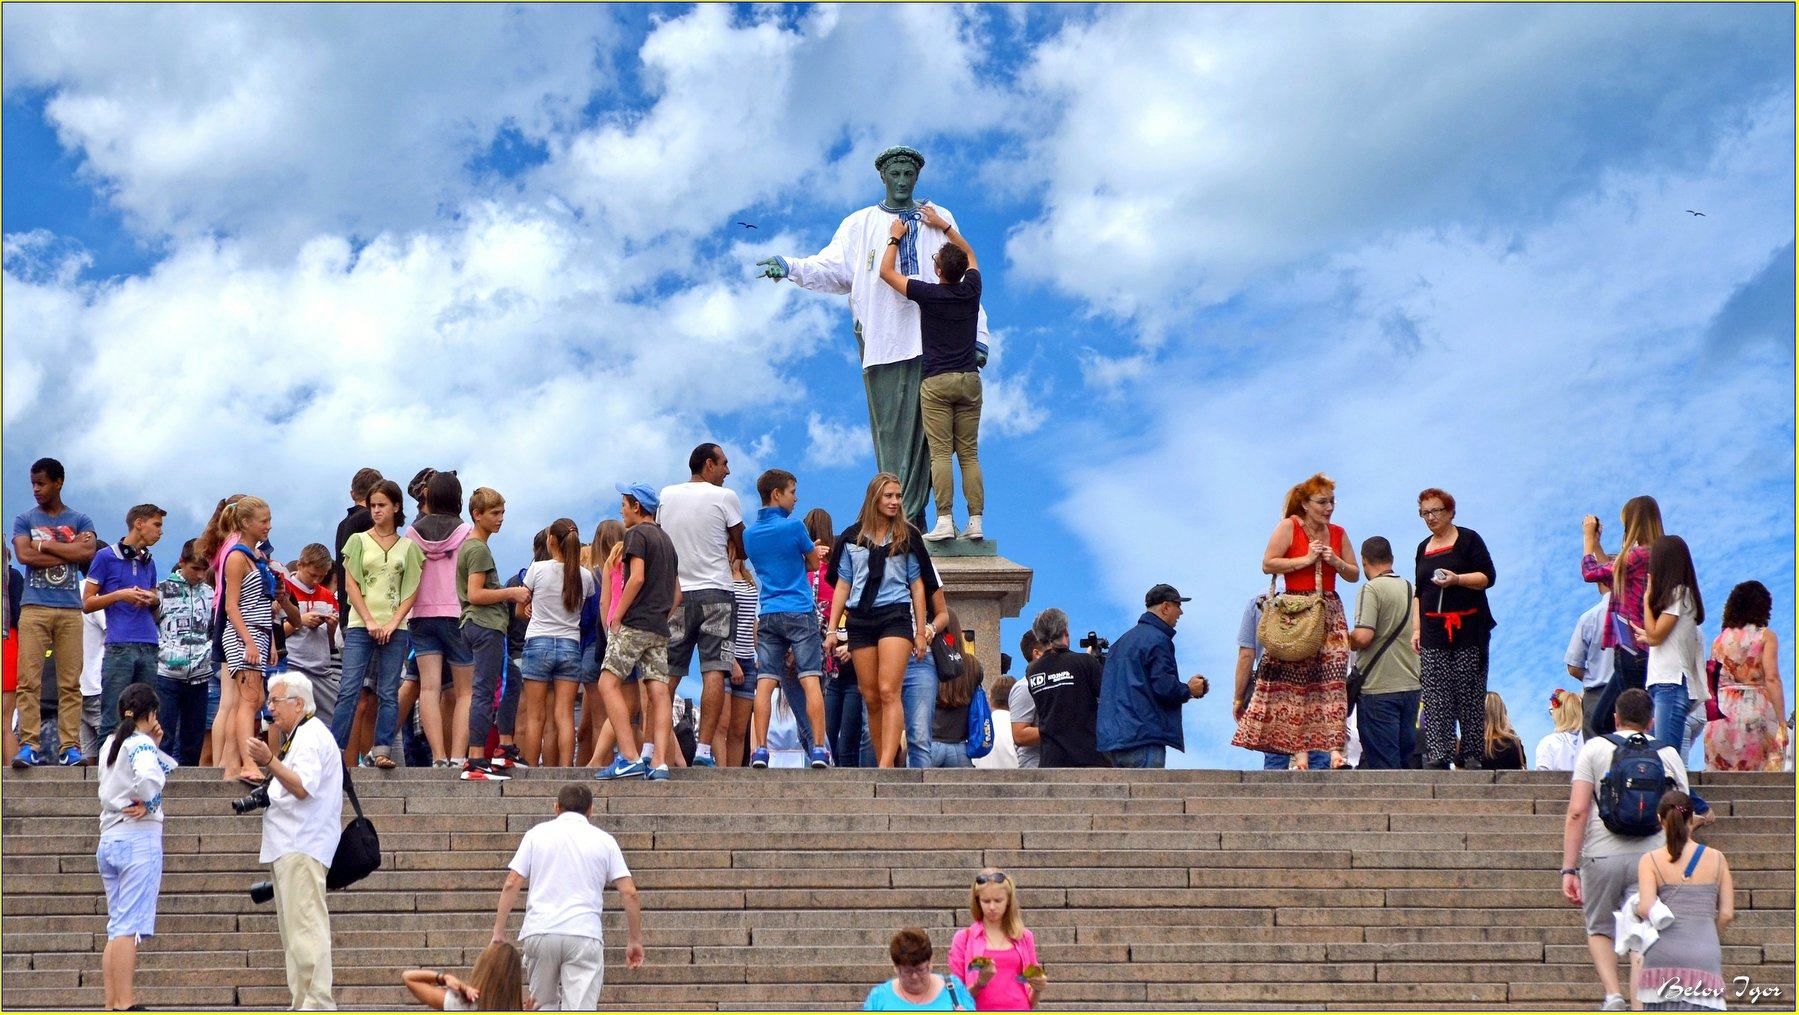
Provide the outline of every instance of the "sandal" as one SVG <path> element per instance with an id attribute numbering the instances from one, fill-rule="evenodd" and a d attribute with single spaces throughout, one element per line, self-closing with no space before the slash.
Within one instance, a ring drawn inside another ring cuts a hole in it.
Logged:
<path id="1" fill-rule="evenodd" d="M 265 779 L 247 775 L 237 777 L 236 781 L 252 788 L 259 788 L 267 784 L 267 780 Z"/>
<path id="2" fill-rule="evenodd" d="M 375 755 L 373 758 L 374 766 L 379 769 L 390 770 L 395 769 L 397 765 L 390 755 Z"/>

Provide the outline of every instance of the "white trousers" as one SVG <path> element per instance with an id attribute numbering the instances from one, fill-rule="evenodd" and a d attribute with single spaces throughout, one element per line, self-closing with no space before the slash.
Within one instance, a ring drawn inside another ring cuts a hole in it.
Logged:
<path id="1" fill-rule="evenodd" d="M 561 934 L 534 934 L 520 941 L 528 986 L 538 1011 L 596 1011 L 603 981 L 604 965 L 603 942 L 598 938 Z"/>

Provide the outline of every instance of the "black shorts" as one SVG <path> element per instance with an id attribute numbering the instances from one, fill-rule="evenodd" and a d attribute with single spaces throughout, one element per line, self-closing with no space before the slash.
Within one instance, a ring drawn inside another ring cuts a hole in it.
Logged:
<path id="1" fill-rule="evenodd" d="M 915 634 L 909 603 L 899 603 L 865 611 L 853 609 L 846 610 L 848 646 L 853 650 L 873 647 L 883 638 L 903 638 L 909 643 L 913 641 Z"/>

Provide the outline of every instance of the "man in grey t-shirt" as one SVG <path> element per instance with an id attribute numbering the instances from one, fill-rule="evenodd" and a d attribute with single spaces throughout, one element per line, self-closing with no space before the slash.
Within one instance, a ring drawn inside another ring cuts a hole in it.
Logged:
<path id="1" fill-rule="evenodd" d="M 1597 789 L 1611 765 L 1616 745 L 1604 737 L 1586 742 L 1579 753 L 1572 776 L 1571 793 L 1566 815 L 1561 876 L 1562 892 L 1570 903 L 1582 906 L 1589 951 L 1605 993 L 1604 1011 L 1625 1010 L 1629 1007 L 1621 991 L 1613 937 L 1615 926 L 1612 914 L 1622 907 L 1626 895 L 1637 887 L 1639 858 L 1665 843 L 1661 831 L 1642 837 L 1622 836 L 1607 828 L 1598 814 Z M 1625 736 L 1645 733 L 1653 716 L 1653 704 L 1646 690 L 1630 688 L 1619 695 L 1615 708 L 1616 733 Z M 1690 792 L 1687 774 L 1675 747 L 1663 745 L 1658 752 L 1666 774 L 1682 792 Z"/>

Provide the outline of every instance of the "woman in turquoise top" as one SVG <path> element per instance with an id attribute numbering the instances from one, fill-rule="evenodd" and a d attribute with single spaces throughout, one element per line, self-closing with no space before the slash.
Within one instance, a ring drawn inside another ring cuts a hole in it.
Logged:
<path id="1" fill-rule="evenodd" d="M 872 988 L 864 1004 L 866 1011 L 974 1011 L 975 1005 L 965 986 L 952 977 L 945 977 L 932 972 L 932 946 L 928 936 L 921 928 L 909 927 L 897 932 L 890 941 L 890 955 L 896 973 L 895 977 Z"/>

